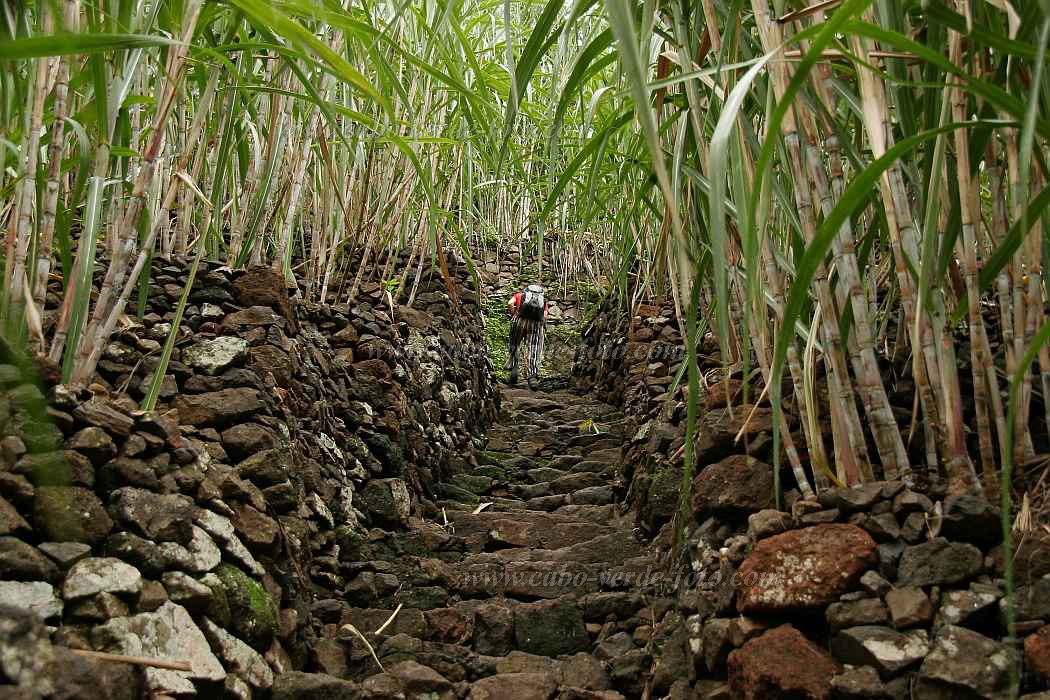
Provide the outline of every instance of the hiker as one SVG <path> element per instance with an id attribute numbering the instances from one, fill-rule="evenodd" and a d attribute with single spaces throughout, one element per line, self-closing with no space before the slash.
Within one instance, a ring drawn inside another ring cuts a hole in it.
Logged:
<path id="1" fill-rule="evenodd" d="M 510 371 L 510 384 L 516 384 L 518 379 L 518 353 L 520 344 L 525 340 L 526 370 L 529 388 L 534 389 L 539 376 L 539 372 L 543 351 L 545 328 L 548 306 L 544 298 L 544 289 L 541 285 L 533 284 L 512 296 L 508 303 L 508 310 L 511 316 L 509 359 L 505 368 Z"/>

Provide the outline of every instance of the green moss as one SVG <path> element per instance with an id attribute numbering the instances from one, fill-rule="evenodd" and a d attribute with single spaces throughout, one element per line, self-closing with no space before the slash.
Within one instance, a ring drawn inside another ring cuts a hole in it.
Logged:
<path id="1" fill-rule="evenodd" d="M 229 564 L 222 564 L 215 571 L 225 590 L 230 609 L 232 633 L 260 652 L 268 649 L 277 631 L 277 607 L 263 586 L 241 570 Z"/>
<path id="2" fill-rule="evenodd" d="M 220 578 L 213 574 L 208 574 L 200 580 L 211 589 L 212 595 L 205 614 L 220 627 L 229 628 L 232 621 L 229 602 L 225 586 Z"/>
<path id="3" fill-rule="evenodd" d="M 497 378 L 506 382 L 509 374 L 504 368 L 509 357 L 509 347 L 510 317 L 507 311 L 505 299 L 499 297 L 489 298 L 485 311 L 485 332 L 490 358 L 495 369 Z"/>
<path id="4" fill-rule="evenodd" d="M 677 509 L 681 483 L 681 474 L 676 468 L 666 467 L 656 472 L 652 477 L 647 494 L 647 500 L 645 509 L 648 521 L 651 523 L 671 518 Z"/>
<path id="5" fill-rule="evenodd" d="M 480 466 L 472 471 L 475 475 L 485 476 L 499 480 L 506 480 L 508 477 L 506 470 L 500 467 L 494 466 Z"/>
<path id="6" fill-rule="evenodd" d="M 336 540 L 340 549 L 340 557 L 342 561 L 363 561 L 373 558 L 373 553 L 366 534 L 358 528 L 350 525 L 341 525 L 336 530 Z"/>

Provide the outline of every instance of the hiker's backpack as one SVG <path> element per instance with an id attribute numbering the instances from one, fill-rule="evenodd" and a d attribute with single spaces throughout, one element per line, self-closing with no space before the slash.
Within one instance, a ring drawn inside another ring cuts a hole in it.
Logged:
<path id="1" fill-rule="evenodd" d="M 542 288 L 537 285 L 531 285 L 526 288 L 522 294 L 521 302 L 518 313 L 521 317 L 536 320 L 542 320 L 544 314 L 545 302 Z"/>

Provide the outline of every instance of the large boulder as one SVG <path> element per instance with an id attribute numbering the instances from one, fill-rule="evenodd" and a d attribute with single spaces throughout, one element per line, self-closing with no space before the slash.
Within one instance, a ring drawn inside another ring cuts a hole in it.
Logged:
<path id="1" fill-rule="evenodd" d="M 831 697 L 832 678 L 841 671 L 841 667 L 827 654 L 790 625 L 783 625 L 767 632 L 730 653 L 728 660 L 730 686 L 733 698 L 740 700 L 826 700 Z"/>
<path id="2" fill-rule="evenodd" d="M 760 541 L 739 569 L 737 578 L 741 583 L 737 599 L 737 609 L 744 614 L 773 614 L 822 606 L 835 601 L 854 586 L 866 570 L 877 562 L 876 543 L 862 528 L 845 524 L 826 524 L 788 532 Z"/>
<path id="3" fill-rule="evenodd" d="M 743 519 L 752 513 L 774 506 L 773 489 L 773 467 L 748 455 L 733 455 L 717 463 L 705 467 L 694 480 L 692 486 L 692 509 L 699 522 L 712 515 Z"/>
<path id="4" fill-rule="evenodd" d="M 148 689 L 155 694 L 188 695 L 196 693 L 194 682 L 216 684 L 221 684 L 227 676 L 222 665 L 212 652 L 208 642 L 187 611 L 175 603 L 167 602 L 154 612 L 116 618 L 92 630 L 92 639 L 96 647 L 120 654 L 174 661 L 188 662 L 193 670 L 186 672 L 148 667 L 145 671 Z"/>

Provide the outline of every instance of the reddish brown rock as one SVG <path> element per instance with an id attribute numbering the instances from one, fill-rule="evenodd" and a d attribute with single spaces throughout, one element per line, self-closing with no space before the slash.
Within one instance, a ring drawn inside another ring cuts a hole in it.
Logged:
<path id="1" fill-rule="evenodd" d="M 752 513 L 773 507 L 773 467 L 747 455 L 733 455 L 721 461 L 703 468 L 692 483 L 692 509 L 700 522 L 712 515 L 745 518 Z"/>
<path id="2" fill-rule="evenodd" d="M 245 307 L 262 306 L 270 307 L 288 320 L 293 330 L 298 330 L 289 299 L 287 285 L 281 274 L 266 266 L 257 266 L 246 271 L 237 278 L 233 285 L 233 293 L 238 303 Z"/>
<path id="3" fill-rule="evenodd" d="M 452 644 L 462 644 L 469 641 L 472 637 L 474 632 L 474 614 L 455 608 L 440 608 L 431 610 L 425 612 L 425 617 L 430 638 L 435 641 Z"/>
<path id="4" fill-rule="evenodd" d="M 811 608 L 831 603 L 853 587 L 864 572 L 877 562 L 876 543 L 864 530 L 848 524 L 826 524 L 788 532 L 760 541 L 752 553 L 742 564 L 738 574 L 740 585 L 737 600 L 737 609 L 744 614 L 772 613 Z"/>
<path id="5" fill-rule="evenodd" d="M 502 673 L 482 679 L 473 684 L 469 696 L 470 700 L 549 700 L 556 690 L 557 684 L 553 674 L 547 673 Z"/>
<path id="6" fill-rule="evenodd" d="M 790 625 L 784 625 L 768 632 L 732 652 L 728 657 L 729 682 L 733 697 L 739 700 L 826 700 L 831 697 L 831 680 L 842 668 L 829 656 Z"/>
<path id="7" fill-rule="evenodd" d="M 1050 624 L 1042 627 L 1035 633 L 1031 635 L 1026 639 L 1024 644 L 1025 658 L 1028 670 L 1035 673 L 1045 681 L 1050 681 Z"/>

